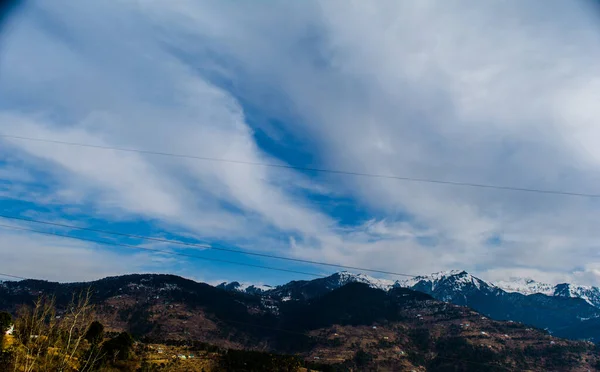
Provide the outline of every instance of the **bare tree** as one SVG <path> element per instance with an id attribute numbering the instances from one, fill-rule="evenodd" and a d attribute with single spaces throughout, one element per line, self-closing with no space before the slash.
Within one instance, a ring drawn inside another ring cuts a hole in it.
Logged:
<path id="1" fill-rule="evenodd" d="M 41 297 L 35 302 L 33 307 L 23 307 L 19 310 L 15 325 L 15 357 L 14 370 L 27 372 L 38 371 L 89 371 L 93 369 L 101 357 L 99 343 L 89 343 L 85 338 L 86 332 L 94 317 L 93 307 L 90 301 L 92 292 L 88 290 L 74 295 L 62 316 L 57 316 L 56 312 L 55 301 L 54 297 Z"/>

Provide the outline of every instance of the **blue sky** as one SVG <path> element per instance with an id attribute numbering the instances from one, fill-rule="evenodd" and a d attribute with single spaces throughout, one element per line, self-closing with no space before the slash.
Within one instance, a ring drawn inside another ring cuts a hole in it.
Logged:
<path id="1" fill-rule="evenodd" d="M 520 187 L 598 193 L 600 162 L 600 105 L 600 27 L 598 8 L 586 1 L 491 2 L 305 1 L 300 2 L 152 1 L 25 1 L 12 15 L 0 36 L 0 133 L 10 135 L 246 161 Z M 547 282 L 573 281 L 582 284 L 600 284 L 598 200 L 429 184 L 157 156 L 0 138 L 0 206 L 5 214 L 290 257 L 415 274 L 461 268 L 491 280 L 525 275 Z M 236 280 L 275 284 L 304 276 L 44 236 L 2 228 L 0 232 L 1 273 L 65 281 L 90 279 L 131 272 L 167 272 L 209 282 Z M 54 232 L 215 258 L 317 273 L 328 273 L 334 270 L 207 249 L 146 242 L 54 228 Z M 15 226 L 48 229 L 20 222 L 1 222 Z"/>

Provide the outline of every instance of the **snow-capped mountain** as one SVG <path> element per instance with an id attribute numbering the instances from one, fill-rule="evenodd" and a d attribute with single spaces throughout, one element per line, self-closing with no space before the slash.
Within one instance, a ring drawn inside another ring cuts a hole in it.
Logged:
<path id="1" fill-rule="evenodd" d="M 395 281 L 375 278 L 361 273 L 357 274 L 344 271 L 336 273 L 328 277 L 307 281 L 293 281 L 286 284 L 274 287 L 264 285 L 260 286 L 236 282 L 226 282 L 219 284 L 217 288 L 253 294 L 280 294 L 284 296 L 292 296 L 293 290 L 313 288 L 316 292 L 329 291 L 339 288 L 350 283 L 363 283 L 368 285 L 372 288 L 380 289 L 386 291 L 398 287 L 414 289 L 427 293 L 431 293 L 442 290 L 458 293 L 466 290 L 472 287 L 477 290 L 498 290 L 494 285 L 471 275 L 464 271 L 453 270 L 435 273 L 427 276 L 419 276 L 412 278 Z M 308 292 L 301 297 L 312 297 Z"/>
<path id="2" fill-rule="evenodd" d="M 544 294 L 550 296 L 573 298 L 580 298 L 584 300 L 588 303 L 600 309 L 600 288 L 591 286 L 578 286 L 567 283 L 563 283 L 554 285 L 538 282 L 529 278 L 512 278 L 506 281 L 499 281 L 493 284 L 507 292 L 514 292 L 527 295 L 534 294 Z"/>
<path id="3" fill-rule="evenodd" d="M 508 293 L 517 293 L 525 295 L 541 294 L 554 297 L 579 298 L 585 301 L 589 304 L 600 309 L 600 288 L 589 286 L 577 286 L 572 284 L 566 283 L 555 285 L 539 282 L 529 278 L 522 278 L 514 277 L 504 281 L 490 282 L 480 279 L 464 271 L 455 270 L 436 273 L 426 276 L 420 276 L 404 280 L 397 281 L 395 285 L 430 293 L 440 292 L 440 287 L 443 287 L 448 294 L 444 300 L 449 300 L 454 293 L 462 292 L 475 289 L 490 293 L 499 294 L 499 290 Z"/>
<path id="4" fill-rule="evenodd" d="M 547 296 L 573 298 L 580 298 L 595 307 L 600 308 L 600 288 L 589 286 L 577 286 L 566 283 L 555 285 L 539 282 L 529 278 L 522 278 L 514 277 L 504 281 L 490 282 L 481 279 L 461 270 L 451 270 L 395 281 L 375 278 L 368 275 L 350 273 L 345 271 L 334 274 L 328 277 L 311 281 L 294 281 L 280 286 L 254 285 L 249 283 L 231 282 L 218 284 L 218 288 L 253 294 L 269 294 L 276 297 L 284 297 L 295 298 L 294 293 L 301 298 L 312 297 L 341 287 L 349 283 L 357 282 L 367 284 L 371 287 L 387 291 L 392 288 L 397 287 L 409 288 L 430 294 L 435 294 L 437 298 L 446 301 L 462 302 L 457 299 L 468 292 L 478 291 L 490 295 L 498 295 L 502 292 L 511 293 L 517 293 L 525 295 L 542 294 Z"/>
<path id="5" fill-rule="evenodd" d="M 390 289 L 394 286 L 395 282 L 391 280 L 379 279 L 363 274 L 355 274 L 343 271 L 333 275 L 329 277 L 335 284 L 335 285 L 340 287 L 346 285 L 346 284 L 355 282 L 367 284 L 372 288 L 381 289 L 386 291 Z"/>
<path id="6" fill-rule="evenodd" d="M 429 294 L 440 300 L 466 306 L 469 306 L 469 298 L 473 296 L 497 296 L 501 295 L 503 291 L 490 283 L 473 276 L 465 271 L 455 270 L 435 273 L 427 276 L 419 276 L 405 280 L 396 281 L 395 286 L 403 287 L 415 290 Z"/>
<path id="7" fill-rule="evenodd" d="M 454 270 L 395 281 L 378 279 L 362 274 L 339 272 L 328 277 L 307 281 L 294 281 L 275 287 L 259 287 L 237 283 L 223 283 L 219 287 L 228 290 L 238 291 L 261 296 L 263 302 L 276 309 L 282 302 L 309 300 L 326 294 L 350 283 L 363 283 L 373 288 L 389 291 L 394 288 L 402 287 L 428 294 L 436 299 L 462 306 L 467 306 L 490 318 L 500 320 L 512 320 L 547 330 L 558 336 L 580 339 L 584 338 L 600 342 L 600 296 L 594 287 L 578 287 L 567 284 L 552 286 L 525 279 L 514 279 L 496 284 L 480 279 L 464 271 Z"/>
<path id="8" fill-rule="evenodd" d="M 395 286 L 410 288 L 417 286 L 429 288 L 430 291 L 434 291 L 441 285 L 449 285 L 453 290 L 458 291 L 469 286 L 473 286 L 478 289 L 489 287 L 494 287 L 494 285 L 473 276 L 465 271 L 457 270 L 452 270 L 450 271 L 444 271 L 425 276 L 417 276 L 413 278 L 396 281 Z"/>
<path id="9" fill-rule="evenodd" d="M 544 294 L 550 296 L 554 295 L 554 286 L 545 283 L 541 283 L 529 278 L 510 277 L 508 280 L 498 281 L 494 283 L 497 286 L 507 292 L 514 293 L 514 292 L 523 294 L 528 295 L 538 293 Z"/>
<path id="10" fill-rule="evenodd" d="M 566 284 L 554 286 L 545 285 L 529 280 L 515 280 L 499 285 L 482 280 L 464 271 L 450 271 L 398 281 L 396 285 L 427 293 L 437 299 L 458 305 L 467 306 L 493 319 L 517 321 L 540 328 L 546 329 L 558 336 L 600 341 L 600 312 L 597 292 L 590 288 L 576 287 Z M 509 292 L 500 286 L 509 287 Z"/>
<path id="11" fill-rule="evenodd" d="M 478 290 L 488 294 L 499 295 L 503 292 L 510 293 L 517 293 L 527 295 L 541 294 L 553 297 L 580 298 L 595 307 L 600 309 L 600 288 L 589 286 L 578 286 L 567 283 L 555 285 L 539 282 L 529 278 L 513 278 L 503 281 L 491 282 L 485 281 L 463 271 L 453 270 L 397 281 L 395 285 L 425 292 L 429 294 L 436 294 L 438 299 L 449 301 L 457 295 L 466 291 Z"/>
<path id="12" fill-rule="evenodd" d="M 600 288 L 596 287 L 588 286 L 575 286 L 571 284 L 567 283 L 562 283 L 564 284 L 559 284 L 554 287 L 554 296 L 563 297 L 580 298 L 584 300 L 595 307 L 600 308 Z"/>
<path id="13" fill-rule="evenodd" d="M 224 282 L 216 286 L 217 288 L 224 289 L 230 291 L 234 291 L 246 293 L 251 294 L 261 294 L 265 292 L 273 289 L 274 287 L 267 285 L 257 285 L 246 283 L 242 283 L 235 281 L 233 282 Z"/>
<path id="14" fill-rule="evenodd" d="M 363 274 L 355 274 L 344 271 L 333 274 L 328 277 L 307 281 L 292 281 L 283 285 L 273 287 L 264 285 L 260 286 L 252 285 L 246 283 L 232 282 L 229 283 L 225 282 L 218 285 L 217 288 L 251 294 L 258 294 L 285 301 L 292 300 L 299 300 L 308 299 L 325 294 L 331 291 L 342 287 L 350 283 L 363 283 L 369 285 L 370 287 L 387 291 L 395 286 L 395 282 L 391 280 L 379 279 Z"/>

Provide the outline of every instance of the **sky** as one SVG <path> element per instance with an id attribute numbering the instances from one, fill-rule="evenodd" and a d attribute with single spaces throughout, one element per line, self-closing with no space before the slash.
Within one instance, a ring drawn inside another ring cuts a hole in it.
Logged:
<path id="1" fill-rule="evenodd" d="M 351 1 L 347 0 L 243 2 L 183 0 L 47 1 L 29 0 L 14 9 L 0 30 L 0 135 L 5 135 L 291 167 L 274 167 L 165 156 L 0 137 L 0 210 L 6 215 L 199 244 L 187 246 L 0 219 L 0 273 L 59 281 L 93 280 L 110 275 L 146 272 L 171 273 L 210 283 L 234 280 L 272 285 L 311 276 L 213 261 L 217 259 L 325 275 L 337 271 L 333 268 L 258 257 L 212 249 L 216 247 L 418 275 L 459 268 L 491 281 L 520 276 L 551 283 L 567 282 L 600 286 L 600 198 L 487 189 L 311 171 L 307 168 L 594 194 L 600 194 L 600 64 L 600 10 L 593 1 Z M 135 246 L 112 246 L 13 229 L 5 225 Z M 186 254 L 182 257 L 135 247 Z"/>

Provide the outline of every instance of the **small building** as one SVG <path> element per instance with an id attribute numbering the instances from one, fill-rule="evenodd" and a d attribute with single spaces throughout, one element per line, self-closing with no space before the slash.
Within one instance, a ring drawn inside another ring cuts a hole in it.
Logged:
<path id="1" fill-rule="evenodd" d="M 12 335 L 14 332 L 14 325 L 12 325 L 6 330 L 5 334 L 8 335 Z"/>
<path id="2" fill-rule="evenodd" d="M 372 329 L 377 329 L 377 327 L 375 326 L 373 326 Z"/>
<path id="3" fill-rule="evenodd" d="M 188 356 L 184 355 L 181 354 L 177 356 L 178 358 L 184 360 L 188 358 L 186 357 Z"/>

